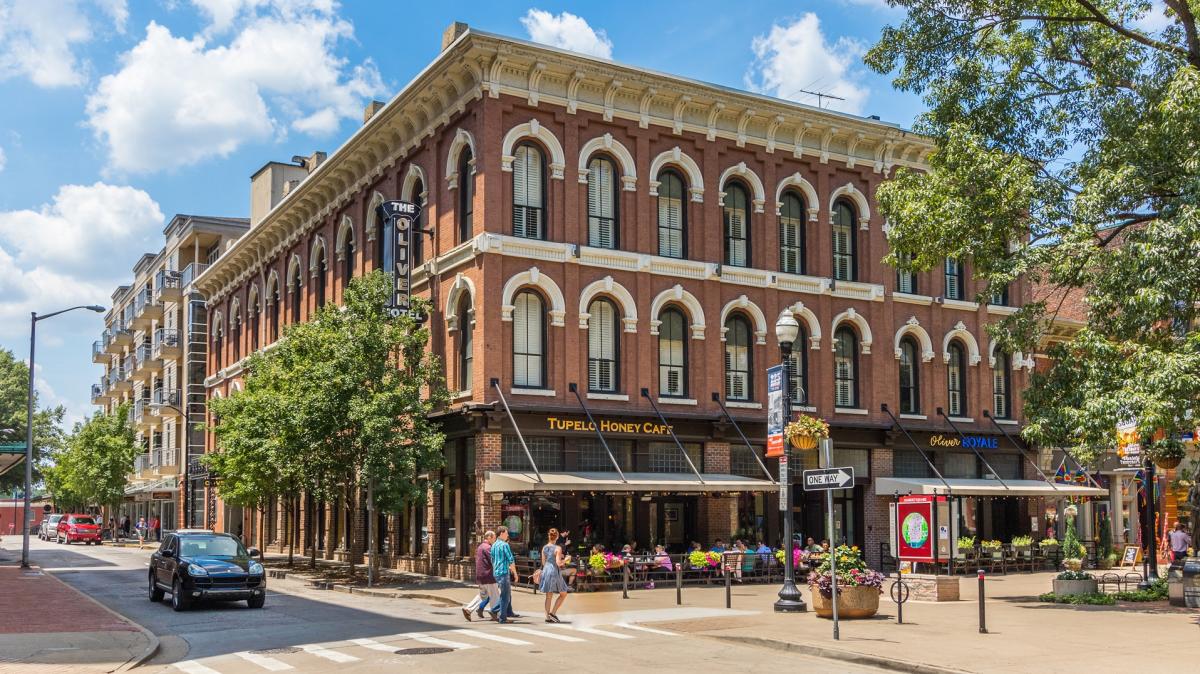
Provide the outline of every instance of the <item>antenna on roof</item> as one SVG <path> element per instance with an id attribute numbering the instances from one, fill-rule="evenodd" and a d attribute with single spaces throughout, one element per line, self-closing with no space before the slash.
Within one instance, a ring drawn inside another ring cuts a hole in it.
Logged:
<path id="1" fill-rule="evenodd" d="M 812 91 L 804 89 L 799 89 L 794 93 L 802 93 L 817 97 L 817 99 L 819 108 L 823 108 L 823 100 L 825 99 L 842 101 L 847 100 L 843 97 L 840 97 L 817 91 Z"/>

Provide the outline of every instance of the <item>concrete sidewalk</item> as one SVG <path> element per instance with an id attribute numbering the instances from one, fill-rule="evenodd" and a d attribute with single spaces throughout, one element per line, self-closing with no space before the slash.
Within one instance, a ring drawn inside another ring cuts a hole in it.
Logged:
<path id="1" fill-rule="evenodd" d="M 772 607 L 779 587 L 759 585 L 733 586 L 732 609 L 754 613 L 655 623 L 656 627 L 722 641 L 843 660 L 901 671 L 925 673 L 978 672 L 1011 673 L 1041 671 L 1139 671 L 1150 667 L 1157 673 L 1197 671 L 1196 657 L 1200 650 L 1200 612 L 1170 607 L 1166 602 L 1122 603 L 1112 607 L 1075 606 L 1039 603 L 1035 596 L 1050 590 L 1052 572 L 988 577 L 985 593 L 987 635 L 979 632 L 977 583 L 974 575 L 961 579 L 961 601 L 940 603 L 910 602 L 904 606 L 904 625 L 896 622 L 896 608 L 886 593 L 881 596 L 880 612 L 874 619 L 841 621 L 841 641 L 832 640 L 832 621 L 809 614 L 774 614 Z M 617 592 L 571 594 L 562 614 L 659 609 L 676 606 L 674 588 L 632 591 L 627 601 Z M 725 608 L 724 586 L 683 587 L 683 606 Z M 518 592 L 513 600 L 518 612 L 539 613 L 542 599 Z M 473 591 L 448 589 L 428 592 L 446 600 L 466 602 Z M 802 588 L 804 599 L 811 604 L 807 586 Z"/>
<path id="2" fill-rule="evenodd" d="M 142 627 L 131 622 L 60 580 L 36 567 L 22 570 L 19 565 L 19 553 L 15 558 L 11 551 L 0 550 L 0 596 L 3 608 L 0 612 L 0 672 L 35 673 L 68 672 L 82 674 L 121 671 L 132 668 L 153 654 L 160 644 L 158 638 Z"/>

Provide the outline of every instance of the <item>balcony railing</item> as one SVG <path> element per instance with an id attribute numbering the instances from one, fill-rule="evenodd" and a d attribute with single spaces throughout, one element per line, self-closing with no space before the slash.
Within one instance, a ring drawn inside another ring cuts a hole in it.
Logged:
<path id="1" fill-rule="evenodd" d="M 156 468 L 160 467 L 175 466 L 177 453 L 175 448 L 160 448 L 151 452 L 151 466 Z"/>
<path id="2" fill-rule="evenodd" d="M 137 366 L 137 358 L 133 353 L 125 357 L 122 362 L 122 367 L 124 374 L 123 379 L 131 375 Z"/>
<path id="3" fill-rule="evenodd" d="M 178 348 L 180 344 L 180 334 L 177 329 L 169 328 L 159 328 L 154 332 L 153 349 L 154 358 L 162 358 L 165 351 L 174 353 Z"/>
<path id="4" fill-rule="evenodd" d="M 126 327 L 132 323 L 135 315 L 135 310 L 134 303 L 129 303 L 123 309 L 121 318 L 122 320 L 122 325 Z"/>
<path id="5" fill-rule="evenodd" d="M 147 454 L 140 455 L 135 458 L 134 469 L 134 473 L 140 473 L 148 470 L 151 464 L 151 456 L 148 452 Z"/>
<path id="6" fill-rule="evenodd" d="M 180 273 L 173 270 L 161 270 L 155 275 L 154 288 L 154 297 L 160 299 L 167 297 L 176 297 L 179 295 L 180 283 Z"/>
<path id="7" fill-rule="evenodd" d="M 180 273 L 180 286 L 184 289 L 188 288 L 194 281 L 196 277 L 200 275 L 209 265 L 202 263 L 190 263 Z"/>
<path id="8" fill-rule="evenodd" d="M 152 346 L 148 343 L 142 343 L 136 348 L 135 355 L 139 364 L 143 364 L 152 359 Z"/>
<path id="9" fill-rule="evenodd" d="M 105 350 L 105 344 L 103 340 L 98 340 L 93 342 L 92 347 L 92 358 L 94 363 L 101 363 L 106 362 L 109 357 Z"/>
<path id="10" fill-rule="evenodd" d="M 104 397 L 106 393 L 106 389 L 104 385 L 100 384 L 91 384 L 91 400 L 94 402 Z"/>
<path id="11" fill-rule="evenodd" d="M 108 380 L 108 385 L 110 389 L 115 386 L 126 380 L 126 373 L 124 367 L 118 366 L 113 368 L 109 371 Z"/>
<path id="12" fill-rule="evenodd" d="M 151 400 L 154 405 L 171 406 L 178 407 L 180 403 L 180 391 L 173 389 L 158 388 L 154 390 Z"/>

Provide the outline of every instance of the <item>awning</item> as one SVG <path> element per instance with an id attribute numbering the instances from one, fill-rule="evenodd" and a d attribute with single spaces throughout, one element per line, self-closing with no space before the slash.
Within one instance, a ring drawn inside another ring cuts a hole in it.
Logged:
<path id="1" fill-rule="evenodd" d="M 519 471 L 490 471 L 485 478 L 484 491 L 493 493 L 518 492 L 598 491 L 620 493 L 649 492 L 693 493 L 710 492 L 758 492 L 778 490 L 779 486 L 775 482 L 727 474 L 703 474 L 703 484 L 691 473 L 625 473 L 626 482 L 622 482 L 615 472 L 541 472 L 542 482 L 538 482 L 535 473 Z"/>
<path id="2" fill-rule="evenodd" d="M 960 496 L 991 496 L 995 497 L 1018 496 L 1046 496 L 1055 497 L 1084 496 L 1105 496 L 1109 493 L 1104 489 L 1071 484 L 1051 484 L 1038 480 L 1004 480 L 1008 488 L 993 479 L 964 479 L 946 478 L 951 490 L 951 495 Z M 875 479 L 875 494 L 879 496 L 891 496 L 896 493 L 903 494 L 946 495 L 946 485 L 936 478 L 899 478 L 881 477 Z"/>
<path id="3" fill-rule="evenodd" d="M 25 457 L 25 444 L 21 442 L 19 443 L 0 443 L 0 475 L 2 475 L 22 462 Z"/>

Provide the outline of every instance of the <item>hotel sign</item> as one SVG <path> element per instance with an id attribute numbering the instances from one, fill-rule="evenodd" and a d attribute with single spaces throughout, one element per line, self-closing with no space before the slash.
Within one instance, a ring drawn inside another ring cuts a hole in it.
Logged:
<path id="1" fill-rule="evenodd" d="M 929 441 L 930 446 L 940 448 L 989 449 L 999 449 L 998 437 L 994 437 L 973 435 L 967 435 L 962 437 L 954 436 L 950 436 L 938 434 L 931 437 Z"/>
<path id="2" fill-rule="evenodd" d="M 377 206 L 377 216 L 385 222 L 383 247 L 385 255 L 383 268 L 391 270 L 393 279 L 393 291 L 387 306 L 391 316 L 396 317 L 407 315 L 418 323 L 423 323 L 427 318 L 424 313 L 411 307 L 411 284 L 413 237 L 417 237 L 416 244 L 420 245 L 420 237 L 424 232 L 414 227 L 421 211 L 420 204 L 403 201 L 387 201 Z"/>
<path id="3" fill-rule="evenodd" d="M 650 421 L 624 421 L 605 419 L 599 419 L 595 424 L 585 419 L 573 419 L 550 416 L 546 418 L 547 429 L 555 431 L 596 432 L 597 423 L 601 433 L 614 434 L 657 436 L 669 436 L 672 426 Z"/>

